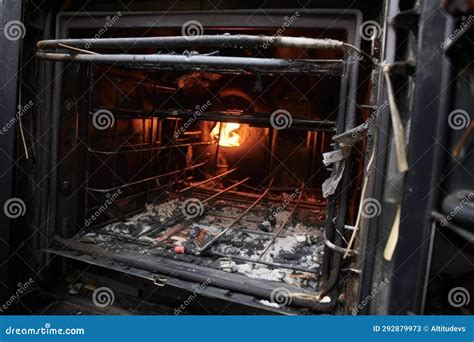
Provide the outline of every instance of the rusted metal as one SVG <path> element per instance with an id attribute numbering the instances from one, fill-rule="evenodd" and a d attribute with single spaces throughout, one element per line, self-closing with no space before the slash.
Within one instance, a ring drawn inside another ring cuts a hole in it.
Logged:
<path id="1" fill-rule="evenodd" d="M 180 232 L 186 228 L 186 225 L 182 223 L 179 223 L 176 225 L 160 237 L 155 240 L 155 243 L 159 245 L 160 244 L 161 244 L 172 237 Z"/>

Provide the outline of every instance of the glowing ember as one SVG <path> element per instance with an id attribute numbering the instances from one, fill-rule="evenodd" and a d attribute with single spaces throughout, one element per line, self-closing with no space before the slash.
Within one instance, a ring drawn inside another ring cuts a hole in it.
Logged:
<path id="1" fill-rule="evenodd" d="M 225 147 L 235 147 L 240 146 L 240 135 L 234 131 L 240 128 L 240 124 L 236 123 L 218 123 L 211 132 L 211 138 L 216 139 L 219 137 L 218 145 Z M 220 138 L 219 136 L 220 132 Z M 222 129 L 221 127 L 222 124 Z"/>

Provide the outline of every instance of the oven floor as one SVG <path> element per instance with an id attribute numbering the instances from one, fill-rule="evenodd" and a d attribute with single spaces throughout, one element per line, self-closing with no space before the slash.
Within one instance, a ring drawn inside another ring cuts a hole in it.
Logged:
<path id="1" fill-rule="evenodd" d="M 245 211 L 245 206 L 223 200 L 217 201 L 206 209 L 202 215 L 180 222 L 185 228 L 169 238 L 166 243 L 157 244 L 157 240 L 172 229 L 175 224 L 158 233 L 151 231 L 153 227 L 168 220 L 183 208 L 184 201 L 177 198 L 155 205 L 147 205 L 144 211 L 129 218 L 78 234 L 76 240 L 93 244 L 101 248 L 118 253 L 137 253 L 148 257 L 153 256 L 162 257 L 238 274 L 273 285 L 280 283 L 313 293 L 318 290 L 319 271 L 322 261 L 324 245 L 323 238 L 323 223 L 320 211 L 302 208 L 294 212 L 280 235 L 258 262 L 259 257 L 269 244 L 276 231 L 288 218 L 291 209 L 280 206 L 277 211 L 269 204 L 262 203 L 256 206 L 209 248 L 198 255 L 191 246 L 202 246 L 228 226 Z M 262 230 L 262 224 L 270 207 L 277 221 L 272 225 L 267 223 L 263 225 L 267 231 Z M 185 253 L 181 253 L 179 246 L 184 246 Z"/>

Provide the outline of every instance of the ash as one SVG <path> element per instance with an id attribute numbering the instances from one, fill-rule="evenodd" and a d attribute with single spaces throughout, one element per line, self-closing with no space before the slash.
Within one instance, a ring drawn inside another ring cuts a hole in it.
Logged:
<path id="1" fill-rule="evenodd" d="M 113 223 L 103 228 L 103 230 L 108 232 L 122 235 L 130 237 L 134 235 L 145 233 L 151 229 L 152 225 L 164 222 L 180 209 L 180 200 L 175 199 L 159 204 L 160 205 L 147 204 L 144 211 L 129 218 L 124 220 L 123 222 Z M 148 236 L 144 236 L 139 239 L 145 240 L 149 240 Z"/>
<path id="2" fill-rule="evenodd" d="M 246 215 L 204 253 L 197 256 L 189 246 L 201 246 L 234 222 L 244 210 L 229 202 L 219 201 L 213 207 L 207 208 L 202 216 L 183 222 L 185 228 L 162 244 L 157 245 L 156 241 L 173 226 L 166 227 L 162 232 L 145 234 L 153 227 L 164 222 L 181 211 L 182 200 L 174 199 L 156 205 L 148 203 L 144 211 L 125 220 L 107 225 L 97 232 L 88 235 L 89 238 L 108 245 L 118 242 L 110 236 L 115 235 L 149 245 L 145 247 L 137 247 L 141 253 L 160 255 L 186 261 L 192 257 L 192 262 L 204 263 L 210 267 L 224 270 L 217 261 L 224 255 L 232 260 L 233 267 L 224 271 L 237 272 L 251 278 L 265 281 L 278 282 L 303 287 L 316 288 L 318 283 L 318 271 L 322 262 L 324 246 L 321 222 L 312 221 L 311 217 L 318 217 L 317 213 L 307 209 L 297 210 L 283 230 L 280 236 L 276 238 L 266 253 L 259 259 L 263 262 L 276 264 L 280 266 L 252 262 L 258 260 L 276 232 L 287 219 L 291 212 L 285 210 L 275 215 L 276 221 L 269 231 L 262 231 L 260 227 L 269 209 L 268 205 L 259 205 Z M 187 255 L 177 255 L 175 251 L 176 246 L 184 246 Z M 291 269 L 291 266 L 312 271 L 308 272 Z"/>

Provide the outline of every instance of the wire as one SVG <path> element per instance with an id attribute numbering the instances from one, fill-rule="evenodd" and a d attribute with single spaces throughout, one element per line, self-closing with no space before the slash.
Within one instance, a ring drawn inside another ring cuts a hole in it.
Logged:
<path id="1" fill-rule="evenodd" d="M 28 149 L 27 145 L 26 140 L 23 129 L 22 120 L 21 121 L 22 114 L 17 113 L 18 122 L 19 124 L 20 134 L 22 142 L 23 147 L 25 152 L 25 157 L 28 161 L 29 157 Z M 21 104 L 22 93 L 21 90 L 21 86 L 20 84 L 19 91 L 19 103 Z"/>
<path id="2" fill-rule="evenodd" d="M 342 45 L 347 48 L 352 50 L 363 56 L 368 60 L 373 63 L 374 63 L 373 57 L 369 55 L 369 54 L 353 45 L 348 43 L 344 43 L 343 41 Z"/>
<path id="3" fill-rule="evenodd" d="M 360 221 L 362 216 L 363 206 L 363 202 L 362 200 L 365 196 L 366 191 L 368 183 L 370 169 L 375 156 L 375 150 L 373 150 L 373 151 L 366 168 L 366 174 L 364 178 L 364 182 L 361 193 L 361 200 L 359 204 L 358 213 L 355 225 L 354 224 L 354 229 L 351 236 L 344 255 L 343 254 L 343 259 L 346 259 L 349 254 L 350 254 L 352 246 L 355 240 L 355 238 L 359 229 Z"/>

